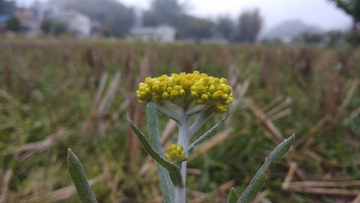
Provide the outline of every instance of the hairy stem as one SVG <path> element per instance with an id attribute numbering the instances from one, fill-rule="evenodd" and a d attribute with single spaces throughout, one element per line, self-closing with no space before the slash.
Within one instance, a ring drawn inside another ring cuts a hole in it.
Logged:
<path id="1" fill-rule="evenodd" d="M 189 143 L 191 135 L 190 136 L 189 126 L 189 122 L 188 117 L 184 112 L 182 115 L 178 126 L 179 130 L 178 141 L 178 145 L 182 145 L 184 149 L 185 153 L 187 150 Z M 175 203 L 185 203 L 185 197 L 186 177 L 186 173 L 187 161 L 185 161 L 181 163 L 180 171 L 183 179 L 184 187 L 178 185 L 175 189 Z"/>
<path id="2" fill-rule="evenodd" d="M 176 186 L 175 189 L 175 203 L 184 203 L 186 202 L 185 197 L 185 187 L 180 186 Z"/>

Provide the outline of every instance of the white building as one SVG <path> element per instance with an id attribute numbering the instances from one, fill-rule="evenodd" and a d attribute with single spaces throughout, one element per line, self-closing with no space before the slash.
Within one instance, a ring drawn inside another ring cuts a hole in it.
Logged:
<path id="1" fill-rule="evenodd" d="M 89 37 L 91 34 L 91 30 L 92 26 L 91 21 L 89 17 L 83 14 L 75 12 L 71 12 L 68 17 L 69 19 L 67 22 L 68 30 L 73 33 L 77 35 L 76 36 L 81 38 L 84 37 Z"/>
<path id="2" fill-rule="evenodd" d="M 130 34 L 127 39 L 134 40 L 138 40 L 147 42 L 148 41 L 169 42 L 173 42 L 175 39 L 176 29 L 168 25 L 160 25 L 156 27 L 135 27 L 130 30 Z"/>
<path id="3" fill-rule="evenodd" d="M 64 9 L 53 5 L 47 4 L 42 4 L 38 3 L 34 5 L 32 9 L 33 9 L 36 15 L 37 20 L 42 21 L 45 19 L 50 20 L 56 22 L 61 22 L 65 24 L 66 24 L 68 31 L 75 34 L 76 36 L 81 38 L 86 37 L 90 37 L 91 35 L 92 24 L 90 19 L 88 16 L 76 11 Z"/>

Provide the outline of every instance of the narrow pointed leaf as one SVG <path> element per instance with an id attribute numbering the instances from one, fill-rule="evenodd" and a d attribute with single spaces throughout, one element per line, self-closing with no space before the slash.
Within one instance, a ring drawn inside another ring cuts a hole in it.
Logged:
<path id="1" fill-rule="evenodd" d="M 81 164 L 79 160 L 76 156 L 71 150 L 72 149 L 68 148 L 68 168 L 71 178 L 74 183 L 79 197 L 83 203 L 97 203 L 97 201 L 91 189 L 84 172 Z"/>
<path id="2" fill-rule="evenodd" d="M 199 143 L 205 139 L 218 127 L 229 117 L 234 110 L 236 108 L 232 108 L 222 119 L 223 120 L 220 120 L 218 124 L 217 124 L 208 131 L 203 135 L 196 140 L 196 141 L 192 143 L 188 149 L 188 154 L 190 154 L 193 150 Z"/>
<path id="3" fill-rule="evenodd" d="M 291 137 L 285 140 L 280 144 L 276 147 L 274 151 L 270 153 L 270 155 L 265 159 L 265 163 L 263 165 L 256 174 L 240 198 L 237 202 L 238 203 L 250 203 L 256 196 L 265 182 L 267 175 L 268 172 L 272 164 L 273 164 L 279 161 L 286 153 L 290 148 L 295 139 L 294 133 Z"/>
<path id="4" fill-rule="evenodd" d="M 160 164 L 166 169 L 168 170 L 171 179 L 174 185 L 179 186 L 184 186 L 179 168 L 175 165 L 169 162 L 160 156 L 153 148 L 149 142 L 149 141 L 145 136 L 135 125 L 130 119 L 131 118 L 127 117 L 128 121 L 129 124 L 132 129 L 139 139 L 141 143 L 150 156 L 152 157 Z"/>
<path id="5" fill-rule="evenodd" d="M 236 203 L 238 199 L 239 198 L 237 193 L 235 189 L 233 188 L 231 188 L 227 203 Z"/>
<path id="6" fill-rule="evenodd" d="M 151 103 L 147 104 L 147 124 L 149 135 L 150 143 L 153 147 L 156 152 L 163 158 L 164 158 L 164 153 L 162 149 L 162 145 L 158 129 L 158 125 L 157 112 L 155 108 L 150 104 Z M 156 163 L 157 169 L 159 174 L 160 184 L 164 202 L 169 203 L 173 203 L 174 199 L 174 192 L 173 185 L 171 181 L 169 173 L 162 165 L 157 162 Z"/>

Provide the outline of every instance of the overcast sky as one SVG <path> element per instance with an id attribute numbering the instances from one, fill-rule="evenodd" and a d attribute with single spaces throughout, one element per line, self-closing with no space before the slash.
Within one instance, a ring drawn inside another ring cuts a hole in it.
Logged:
<path id="1" fill-rule="evenodd" d="M 346 29 L 350 27 L 351 23 L 351 18 L 338 9 L 327 0 L 241 0 L 237 1 L 231 0 L 179 0 L 179 2 L 184 2 L 189 6 L 188 13 L 198 16 L 215 19 L 215 17 L 221 14 L 228 14 L 234 18 L 242 11 L 248 9 L 259 8 L 260 12 L 264 19 L 264 26 L 265 30 L 271 28 L 284 21 L 298 19 L 310 25 L 315 25 L 325 30 L 338 29 Z M 136 6 L 145 9 L 149 8 L 151 0 L 118 0 L 129 6 Z M 29 5 L 36 0 L 16 0 L 20 6 Z"/>

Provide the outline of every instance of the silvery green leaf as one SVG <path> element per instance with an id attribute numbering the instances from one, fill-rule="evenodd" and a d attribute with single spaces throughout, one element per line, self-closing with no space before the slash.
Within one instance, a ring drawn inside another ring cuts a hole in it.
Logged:
<path id="1" fill-rule="evenodd" d="M 237 202 L 238 203 L 250 203 L 256 196 L 258 192 L 259 192 L 265 181 L 269 170 L 272 165 L 273 164 L 279 161 L 286 153 L 290 148 L 295 139 L 294 133 L 291 137 L 285 140 L 274 149 L 269 156 L 265 159 L 265 163 L 263 165 L 256 174 L 240 198 Z"/>
<path id="2" fill-rule="evenodd" d="M 141 143 L 150 156 L 152 157 L 160 164 L 166 169 L 168 170 L 170 177 L 172 181 L 175 186 L 184 186 L 184 185 L 181 174 L 179 168 L 175 165 L 169 162 L 160 156 L 153 148 L 146 137 L 145 136 L 135 125 L 130 119 L 131 118 L 127 117 L 128 122 L 130 126 L 139 139 Z"/>
<path id="3" fill-rule="evenodd" d="M 222 120 L 208 131 L 189 146 L 188 150 L 188 154 L 190 154 L 197 145 L 206 138 L 218 127 L 229 117 L 234 110 L 236 108 L 232 108 L 222 119 Z"/>
<path id="4" fill-rule="evenodd" d="M 76 156 L 71 150 L 72 149 L 68 148 L 68 168 L 71 178 L 74 183 L 79 197 L 83 203 L 97 203 L 97 201 L 91 189 L 84 172 L 81 164 L 79 160 Z"/>
<path id="5" fill-rule="evenodd" d="M 147 124 L 149 135 L 150 143 L 153 147 L 156 152 L 163 158 L 164 158 L 164 153 L 162 149 L 162 145 L 158 129 L 158 125 L 157 112 L 155 108 L 150 104 L 151 103 L 147 104 Z M 169 173 L 162 165 L 157 162 L 156 163 L 157 169 L 159 174 L 160 184 L 164 202 L 169 203 L 173 203 L 174 201 L 174 192 L 173 185 L 170 178 Z"/>
<path id="6" fill-rule="evenodd" d="M 190 136 L 193 136 L 204 124 L 210 117 L 213 112 L 212 108 L 211 110 L 207 109 L 207 110 L 201 112 L 200 114 L 194 123 L 193 123 L 189 129 L 189 132 Z"/>
<path id="7" fill-rule="evenodd" d="M 230 191 L 229 197 L 228 198 L 227 203 L 236 203 L 238 199 L 239 198 L 237 193 L 235 189 L 232 187 Z"/>
<path id="8" fill-rule="evenodd" d="M 206 103 L 208 104 L 198 105 L 195 107 L 186 111 L 185 114 L 188 116 L 192 116 L 203 111 L 207 109 L 214 104 L 210 102 Z"/>
<path id="9" fill-rule="evenodd" d="M 154 108 L 161 114 L 164 116 L 169 118 L 173 120 L 179 124 L 181 119 L 179 114 L 175 112 L 170 109 L 165 105 L 157 103 L 152 103 Z"/>

